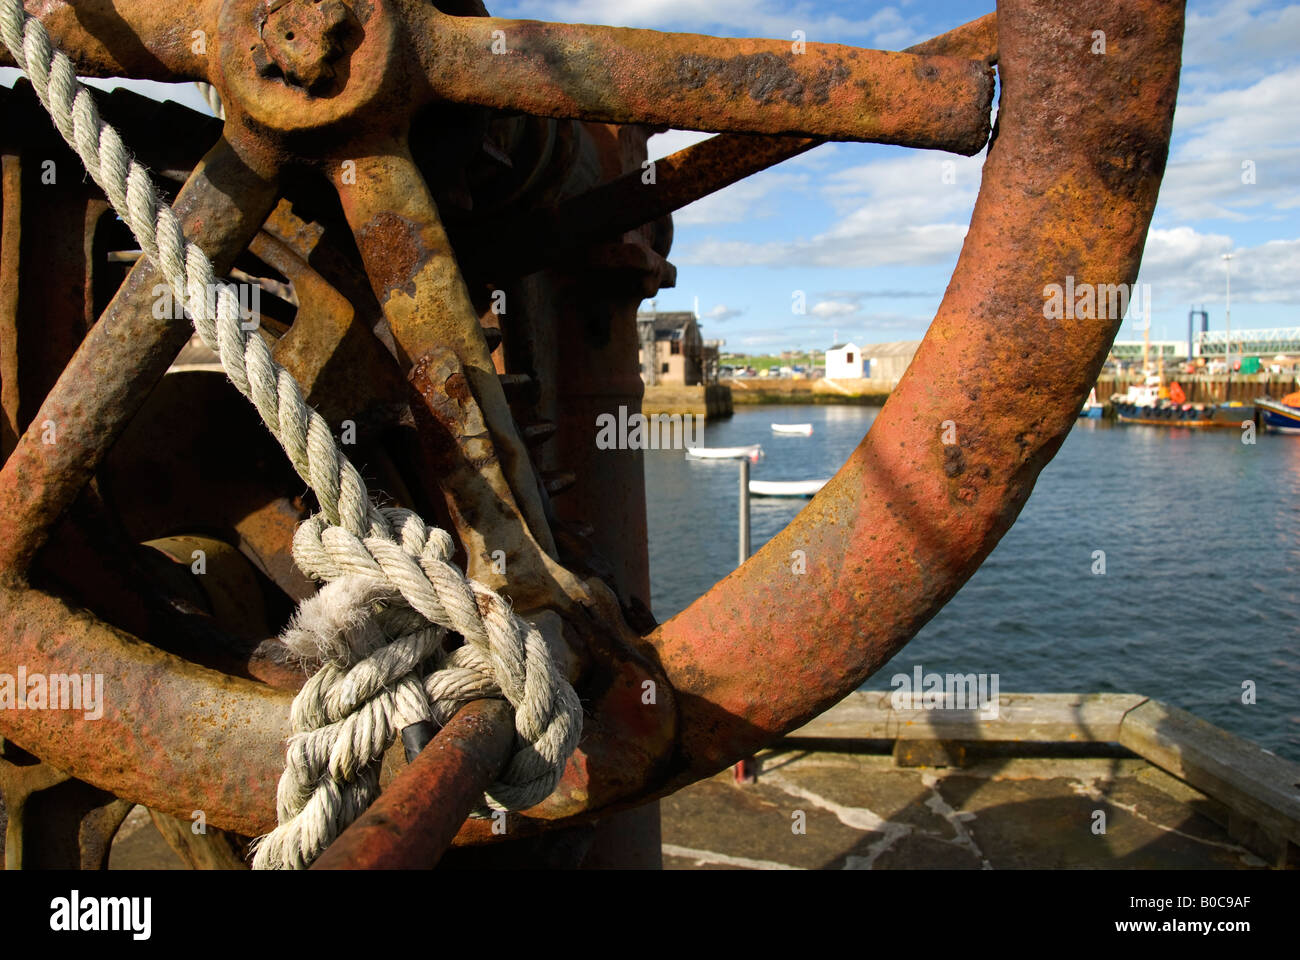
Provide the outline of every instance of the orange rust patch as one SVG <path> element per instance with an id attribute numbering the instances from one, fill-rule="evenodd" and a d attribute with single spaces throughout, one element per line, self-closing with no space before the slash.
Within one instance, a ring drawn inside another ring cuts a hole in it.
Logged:
<path id="1" fill-rule="evenodd" d="M 368 258 L 372 282 L 381 292 L 380 301 L 386 301 L 394 291 L 401 291 L 412 297 L 416 294 L 415 277 L 433 255 L 422 242 L 417 224 L 395 213 L 384 212 L 371 219 L 358 232 L 360 244 L 377 254 Z"/>

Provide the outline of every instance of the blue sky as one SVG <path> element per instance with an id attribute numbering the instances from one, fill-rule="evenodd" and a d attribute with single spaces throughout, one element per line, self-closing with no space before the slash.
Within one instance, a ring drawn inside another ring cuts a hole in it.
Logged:
<path id="1" fill-rule="evenodd" d="M 687 207 L 677 214 L 672 260 L 678 268 L 678 287 L 659 293 L 658 309 L 690 309 L 697 296 L 707 336 L 726 339 L 728 349 L 748 352 L 829 346 L 834 334 L 863 343 L 921 337 L 930 323 L 954 267 L 974 203 L 983 159 L 875 145 L 828 144 Z M 1153 338 L 1185 339 L 1188 306 L 1205 304 L 1212 329 L 1223 328 L 1225 289 L 1223 253 L 1232 252 L 1232 313 L 1233 329 L 1300 325 L 1300 4 L 1254 0 L 1190 0 L 1173 145 L 1138 282 L 1151 284 Z M 488 6 L 495 15 L 743 36 L 789 37 L 798 28 L 810 40 L 897 50 L 992 11 L 994 3 L 740 0 L 539 0 Z M 665 155 L 707 135 L 674 131 L 651 140 L 652 157 Z M 793 316 L 790 297 L 796 288 L 806 291 L 809 313 Z M 941 163 L 955 160 L 956 184 L 942 185 Z M 1244 160 L 1255 162 L 1255 184 L 1241 183 Z M 1142 336 L 1131 319 L 1120 332 L 1121 339 Z"/>
<path id="2" fill-rule="evenodd" d="M 690 309 L 697 297 L 707 336 L 726 339 L 728 349 L 749 352 L 829 346 L 834 335 L 864 343 L 922 337 L 955 266 L 977 191 L 983 159 L 867 144 L 826 144 L 679 211 L 671 259 L 678 267 L 678 285 L 656 298 L 660 310 Z M 1300 4 L 1273 0 L 1189 0 L 1182 78 L 1171 152 L 1139 279 L 1152 293 L 1152 337 L 1184 338 L 1190 305 L 1205 305 L 1212 329 L 1223 328 L 1225 291 L 1223 253 L 1232 252 L 1233 329 L 1300 325 Z M 789 3 L 773 0 L 523 0 L 488 4 L 495 15 L 741 36 L 787 37 L 801 29 L 809 40 L 896 50 L 957 26 L 993 9 L 993 2 L 961 3 L 944 0 L 823 0 Z M 660 157 L 708 135 L 675 131 L 651 139 L 652 157 Z M 203 103 L 191 86 L 139 85 L 199 108 Z M 793 290 L 805 291 L 808 313 L 797 317 L 790 309 Z M 1242 162 L 1255 164 L 1255 184 L 1242 183 Z M 943 184 L 943 161 L 955 162 L 955 183 Z M 1132 319 L 1121 329 L 1120 338 L 1141 337 Z M 12 83 L 12 70 L 0 70 L 0 82 Z"/>

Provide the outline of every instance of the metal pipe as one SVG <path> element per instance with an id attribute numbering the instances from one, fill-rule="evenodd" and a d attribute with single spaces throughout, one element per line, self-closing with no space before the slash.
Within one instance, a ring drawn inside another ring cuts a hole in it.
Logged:
<path id="1" fill-rule="evenodd" d="M 985 61 L 870 50 L 825 43 L 792 44 L 787 40 L 737 39 L 632 29 L 493 18 L 447 16 L 427 6 L 427 42 L 416 45 L 435 99 L 553 117 L 608 123 L 639 123 L 720 132 L 788 135 L 886 143 L 975 155 L 989 139 L 993 75 Z M 493 44 L 505 36 L 505 55 L 493 55 Z"/>
<path id="2" fill-rule="evenodd" d="M 194 32 L 214 39 L 221 8 L 221 0 L 194 0 L 186 5 L 182 30 L 172 5 L 149 0 L 46 0 L 27 4 L 29 14 L 40 17 L 54 45 L 72 60 L 79 76 L 120 77 L 164 82 L 203 81 L 211 79 L 207 54 L 195 49 Z M 15 62 L 4 44 L 0 44 L 0 67 L 15 67 Z"/>
<path id="3" fill-rule="evenodd" d="M 465 705 L 379 797 L 314 863 L 312 869 L 425 869 L 434 867 L 487 787 L 495 779 L 506 762 L 514 738 L 513 713 L 508 704 L 500 700 L 476 700 Z"/>

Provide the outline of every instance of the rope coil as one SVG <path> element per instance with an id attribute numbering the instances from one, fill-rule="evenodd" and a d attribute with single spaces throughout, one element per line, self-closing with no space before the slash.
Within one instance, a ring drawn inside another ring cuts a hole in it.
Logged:
<path id="1" fill-rule="evenodd" d="M 321 664 L 293 701 L 285 771 L 277 787 L 277 828 L 258 841 L 254 862 L 256 868 L 305 868 L 377 797 L 380 759 L 404 726 L 429 718 L 444 724 L 464 702 L 481 697 L 504 697 L 515 709 L 516 748 L 500 779 L 485 792 L 484 805 L 496 809 L 524 809 L 550 796 L 581 734 L 582 707 L 538 630 L 513 613 L 507 601 L 485 586 L 468 579 L 450 560 L 455 545 L 447 531 L 429 527 L 411 510 L 376 507 L 359 472 L 337 446 L 327 422 L 305 402 L 292 375 L 275 363 L 262 336 L 241 327 L 238 301 L 231 285 L 218 285 L 213 310 L 214 269 L 204 251 L 186 240 L 172 208 L 158 199 L 147 171 L 129 156 L 116 130 L 100 119 L 92 93 L 77 80 L 71 60 L 53 47 L 43 23 L 25 13 L 21 0 L 0 0 L 0 35 L 59 130 L 185 307 L 202 342 L 217 354 L 230 381 L 254 406 L 298 473 L 316 495 L 321 512 L 299 525 L 292 552 L 302 572 L 325 583 L 316 595 L 304 601 L 280 639 L 298 657 Z M 448 654 L 443 645 L 453 632 L 465 642 Z"/>

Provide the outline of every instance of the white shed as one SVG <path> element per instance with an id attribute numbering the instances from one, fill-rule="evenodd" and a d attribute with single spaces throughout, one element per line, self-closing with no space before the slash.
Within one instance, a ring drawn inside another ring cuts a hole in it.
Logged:
<path id="1" fill-rule="evenodd" d="M 864 360 L 860 348 L 852 342 L 833 345 L 826 353 L 825 366 L 825 378 L 830 379 L 860 379 L 867 375 L 864 370 Z"/>

